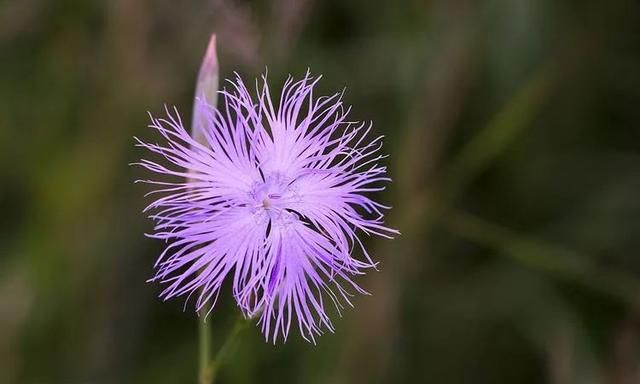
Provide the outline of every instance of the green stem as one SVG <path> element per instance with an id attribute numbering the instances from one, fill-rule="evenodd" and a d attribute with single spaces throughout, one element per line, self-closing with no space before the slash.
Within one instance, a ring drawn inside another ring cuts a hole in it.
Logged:
<path id="1" fill-rule="evenodd" d="M 242 330 L 246 327 L 247 323 L 244 319 L 238 318 L 226 338 L 210 365 L 211 370 L 214 377 L 219 370 L 220 365 L 222 364 L 232 348 Z"/>
<path id="2" fill-rule="evenodd" d="M 242 330 L 246 327 L 247 323 L 244 319 L 238 318 L 230 331 L 227 335 L 223 343 L 213 359 L 211 351 L 211 330 L 210 323 L 205 322 L 204 315 L 207 313 L 205 308 L 201 313 L 201 317 L 198 321 L 199 339 L 199 375 L 198 384 L 213 384 L 215 380 L 220 367 L 226 357 L 229 353 Z"/>
<path id="3" fill-rule="evenodd" d="M 214 373 L 210 363 L 211 359 L 211 325 L 206 321 L 205 317 L 207 310 L 205 307 L 201 312 L 200 317 L 198 320 L 199 348 L 199 375 L 198 380 L 199 384 L 213 384 L 214 380 Z"/>

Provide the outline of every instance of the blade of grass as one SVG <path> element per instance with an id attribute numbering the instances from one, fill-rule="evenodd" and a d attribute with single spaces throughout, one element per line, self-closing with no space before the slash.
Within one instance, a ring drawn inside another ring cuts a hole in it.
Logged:
<path id="1" fill-rule="evenodd" d="M 523 134 L 544 104 L 558 83 L 559 72 L 554 60 L 542 67 L 515 93 L 492 119 L 454 155 L 449 166 L 444 169 L 442 181 L 433 184 L 438 186 L 432 191 L 425 191 L 415 194 L 405 206 L 408 209 L 399 216 L 400 221 L 399 226 L 407 236 L 412 231 L 428 231 L 432 224 L 447 212 L 451 206 L 464 190 Z"/>
<path id="2" fill-rule="evenodd" d="M 582 285 L 593 291 L 616 299 L 640 309 L 640 298 L 637 294 L 640 290 L 640 281 L 633 276 L 601 267 L 596 264 L 592 258 L 561 246 L 553 245 L 531 238 L 469 214 L 457 212 L 451 212 L 440 220 L 442 225 L 450 232 L 464 239 L 494 250 L 519 264 L 531 269 L 543 272 L 558 279 Z"/>

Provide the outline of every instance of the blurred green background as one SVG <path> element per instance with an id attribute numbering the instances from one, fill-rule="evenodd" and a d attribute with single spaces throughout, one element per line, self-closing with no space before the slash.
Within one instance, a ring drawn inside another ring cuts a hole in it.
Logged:
<path id="1" fill-rule="evenodd" d="M 243 331 L 224 363 L 217 383 L 640 383 L 640 2 L 633 0 L 602 1 L 512 0 L 351 1 L 287 0 L 263 1 L 1 0 L 0 13 L 0 383 L 195 383 L 197 366 L 197 320 L 192 310 L 182 311 L 182 301 L 160 302 L 158 285 L 145 283 L 163 244 L 142 236 L 153 226 L 141 213 L 149 187 L 131 183 L 148 175 L 141 169 L 128 166 L 143 154 L 133 146 L 133 136 L 152 138 L 145 111 L 161 114 L 163 103 L 176 104 L 189 122 L 195 77 L 210 34 L 216 31 L 223 78 L 237 71 L 250 80 L 267 67 L 274 87 L 290 73 L 300 77 L 308 67 L 324 77 L 320 91 L 327 93 L 347 87 L 346 102 L 354 106 L 352 118 L 374 121 L 376 133 L 385 134 L 392 185 L 380 198 L 394 206 L 386 222 L 404 232 L 396 241 L 366 240 L 381 269 L 357 280 L 374 295 L 354 298 L 355 307 L 335 322 L 338 332 L 320 337 L 318 347 L 302 341 L 296 333 L 284 346 L 265 344 L 257 328 Z M 227 294 L 211 319 L 216 349 L 238 314 Z"/>

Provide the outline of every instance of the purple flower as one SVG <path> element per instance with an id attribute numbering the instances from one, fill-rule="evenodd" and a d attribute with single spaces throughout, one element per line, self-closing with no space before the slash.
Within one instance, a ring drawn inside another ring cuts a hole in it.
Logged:
<path id="1" fill-rule="evenodd" d="M 280 336 L 286 340 L 292 323 L 296 323 L 304 339 L 315 342 L 315 337 L 325 330 L 334 331 L 326 309 L 329 300 L 339 313 L 345 303 L 350 304 L 351 292 L 367 293 L 354 282 L 354 277 L 376 266 L 358 237 L 362 234 L 390 237 L 398 232 L 383 225 L 383 210 L 389 208 L 372 199 L 368 194 L 385 189 L 381 184 L 389 181 L 385 166 L 380 165 L 382 137 L 370 139 L 371 124 L 347 121 L 348 109 L 343 106 L 341 92 L 330 96 L 314 97 L 313 90 L 318 81 L 308 74 L 296 83 L 290 78 L 285 82 L 277 105 L 272 100 L 265 76 L 253 97 L 239 76 L 229 82 L 231 91 L 221 90 L 222 108 L 218 109 L 202 100 L 196 102 L 197 127 L 203 134 L 205 141 L 195 141 L 185 129 L 176 109 L 166 109 L 167 118 L 151 118 L 150 126 L 161 134 L 165 142 L 161 145 L 137 141 L 139 145 L 165 158 L 168 166 L 145 159 L 138 163 L 155 173 L 176 178 L 164 181 L 148 180 L 143 181 L 161 186 L 159 197 L 145 209 L 155 212 L 150 216 L 156 223 L 152 237 L 165 240 L 168 245 L 156 262 L 157 273 L 152 280 L 166 285 L 160 296 L 166 300 L 181 295 L 197 295 L 196 310 L 201 311 L 208 302 L 214 307 L 224 281 L 230 279 L 234 298 L 245 317 L 257 317 L 266 339 L 276 342 Z"/>

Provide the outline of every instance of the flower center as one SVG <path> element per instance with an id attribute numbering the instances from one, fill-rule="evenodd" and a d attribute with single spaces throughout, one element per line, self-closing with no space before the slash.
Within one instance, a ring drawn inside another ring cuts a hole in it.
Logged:
<path id="1" fill-rule="evenodd" d="M 286 224 L 298 219 L 298 215 L 287 209 L 290 203 L 297 201 L 298 197 L 294 189 L 289 184 L 285 177 L 278 173 L 274 173 L 266 177 L 264 181 L 256 183 L 249 194 L 252 201 L 251 210 L 258 223 L 266 223 L 270 221 L 273 224 Z"/>

